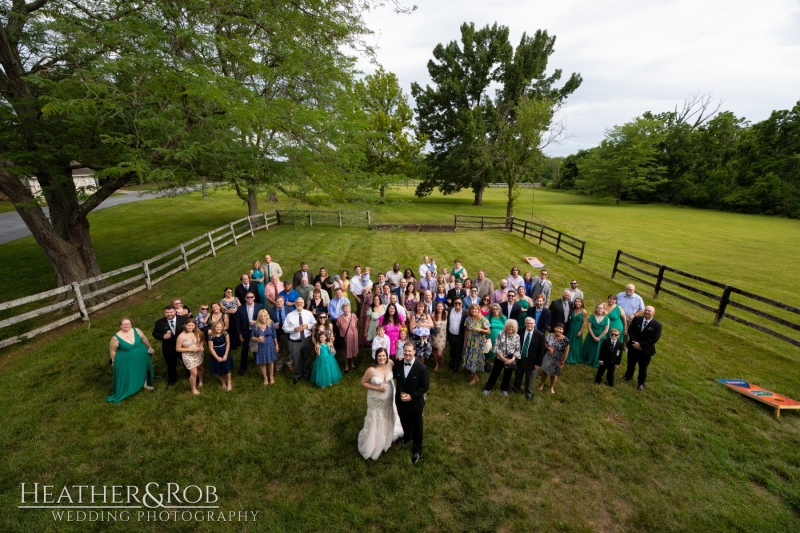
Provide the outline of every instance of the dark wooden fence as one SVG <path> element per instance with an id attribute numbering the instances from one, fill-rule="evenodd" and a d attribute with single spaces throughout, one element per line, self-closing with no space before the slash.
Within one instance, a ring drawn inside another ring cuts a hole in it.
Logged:
<path id="1" fill-rule="evenodd" d="M 538 241 L 538 245 L 549 244 L 555 248 L 556 254 L 561 252 L 576 258 L 581 264 L 585 250 L 585 242 L 570 235 L 548 226 L 513 217 L 466 215 L 454 215 L 454 224 L 456 228 L 485 230 L 490 229 L 504 229 L 513 232 L 521 233 L 523 237 Z"/>
<path id="2" fill-rule="evenodd" d="M 665 293 L 715 314 L 714 324 L 719 325 L 724 317 L 794 345 L 800 347 L 800 308 L 796 307 L 728 285 L 661 264 L 634 256 L 618 249 L 611 277 L 614 278 L 618 273 L 653 288 L 653 297 L 657 298 L 660 293 Z M 727 312 L 731 307 L 741 311 L 745 315 L 739 316 Z M 774 330 L 783 328 L 783 333 Z"/>
<path id="3" fill-rule="evenodd" d="M 313 210 L 313 211 L 288 210 L 276 211 L 278 225 L 291 225 L 299 223 L 303 225 L 311 227 L 316 226 L 336 226 L 340 227 L 347 226 L 361 226 L 370 227 L 372 224 L 370 211 L 361 212 L 349 211 L 342 212 L 334 211 Z"/>

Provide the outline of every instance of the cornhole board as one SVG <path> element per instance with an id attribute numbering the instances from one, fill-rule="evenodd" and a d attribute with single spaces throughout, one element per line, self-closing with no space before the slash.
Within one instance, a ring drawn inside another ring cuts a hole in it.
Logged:
<path id="1" fill-rule="evenodd" d="M 538 268 L 541 269 L 545 268 L 545 266 L 538 258 L 534 257 L 527 257 L 523 258 L 534 268 Z"/>
<path id="2" fill-rule="evenodd" d="M 734 391 L 774 408 L 776 418 L 780 418 L 780 411 L 783 409 L 789 409 L 800 410 L 800 402 L 794 400 L 774 392 L 769 391 L 758 386 L 742 380 L 732 379 L 718 379 L 718 381 Z"/>

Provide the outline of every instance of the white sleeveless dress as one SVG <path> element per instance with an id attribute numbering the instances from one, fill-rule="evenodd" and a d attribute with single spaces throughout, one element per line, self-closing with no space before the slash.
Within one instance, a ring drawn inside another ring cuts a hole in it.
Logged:
<path id="1" fill-rule="evenodd" d="M 377 460 L 381 453 L 387 451 L 394 440 L 403 436 L 402 428 L 396 408 L 394 396 L 394 387 L 391 378 L 383 382 L 379 376 L 375 376 L 370 379 L 370 383 L 377 386 L 383 384 L 388 389 L 383 393 L 370 389 L 367 395 L 367 412 L 363 428 L 358 435 L 358 451 L 365 459 L 369 458 Z"/>

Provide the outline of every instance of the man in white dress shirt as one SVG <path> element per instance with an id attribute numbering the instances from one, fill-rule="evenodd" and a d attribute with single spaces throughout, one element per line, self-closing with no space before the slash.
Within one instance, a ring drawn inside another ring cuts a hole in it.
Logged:
<path id="1" fill-rule="evenodd" d="M 393 266 L 393 270 L 389 271 L 385 275 L 387 283 L 393 288 L 399 287 L 400 281 L 403 277 L 403 274 L 400 270 L 400 264 L 396 261 Z"/>
<path id="2" fill-rule="evenodd" d="M 575 299 L 578 298 L 584 299 L 583 293 L 578 287 L 578 281 L 574 279 L 570 281 L 570 288 L 563 290 L 569 290 L 571 293 L 571 298 L 569 302 L 574 303 Z"/>
<path id="3" fill-rule="evenodd" d="M 621 307 L 625 314 L 629 326 L 631 322 L 636 316 L 643 316 L 645 309 L 645 305 L 641 296 L 635 293 L 635 287 L 632 283 L 625 286 L 625 291 L 618 294 L 617 297 L 617 304 Z"/>
<path id="4" fill-rule="evenodd" d="M 354 267 L 354 275 L 350 282 L 349 289 L 356 303 L 355 312 L 357 317 L 360 317 L 361 309 L 363 301 L 362 298 L 363 287 L 362 278 L 362 270 L 359 264 Z"/>
<path id="5" fill-rule="evenodd" d="M 311 336 L 313 326 L 317 323 L 312 313 L 304 309 L 304 302 L 303 298 L 296 298 L 295 303 L 295 311 L 289 313 L 284 321 L 283 329 L 289 336 L 289 342 L 294 371 L 293 376 L 293 384 L 297 383 L 301 378 L 309 379 L 311 367 L 311 354 L 313 347 Z"/>
<path id="6" fill-rule="evenodd" d="M 446 338 L 450 348 L 450 370 L 456 374 L 461 365 L 463 350 L 465 331 L 465 321 L 468 313 L 463 310 L 463 303 L 461 299 L 456 299 L 452 310 L 448 313 Z"/>
<path id="7" fill-rule="evenodd" d="M 426 272 L 431 272 L 433 278 L 435 279 L 437 275 L 437 265 L 435 264 L 435 260 L 430 259 L 428 256 L 425 256 L 423 262 L 419 267 L 418 272 L 419 272 L 420 280 L 424 279 L 426 276 Z"/>

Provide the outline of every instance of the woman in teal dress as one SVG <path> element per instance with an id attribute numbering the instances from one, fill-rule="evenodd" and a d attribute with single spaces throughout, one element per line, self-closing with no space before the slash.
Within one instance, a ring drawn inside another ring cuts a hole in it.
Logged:
<path id="1" fill-rule="evenodd" d="M 462 280 L 462 282 L 468 278 L 468 274 L 465 268 L 461 266 L 461 263 L 459 259 L 454 260 L 454 265 L 451 271 L 451 275 L 458 279 Z"/>
<path id="2" fill-rule="evenodd" d="M 624 336 L 626 320 L 626 316 L 623 309 L 617 304 L 617 299 L 615 295 L 609 295 L 605 306 L 606 314 L 609 320 L 609 331 L 616 328 L 620 333 L 618 341 L 624 346 Z"/>
<path id="3" fill-rule="evenodd" d="M 481 315 L 479 306 L 473 304 L 468 311 L 468 316 L 465 321 L 465 327 L 466 331 L 463 354 L 463 367 L 471 372 L 472 378 L 469 385 L 473 385 L 477 383 L 478 379 L 478 371 L 483 369 L 485 362 L 483 348 L 486 338 L 490 333 L 489 321 Z"/>
<path id="4" fill-rule="evenodd" d="M 265 292 L 265 275 L 258 260 L 253 261 L 253 267 L 250 273 L 250 280 L 255 286 L 255 291 L 257 295 L 258 301 L 260 303 L 266 307 L 267 303 Z"/>
<path id="5" fill-rule="evenodd" d="M 583 356 L 581 362 L 595 368 L 599 367 L 599 353 L 601 345 L 609 330 L 609 320 L 605 313 L 605 308 L 603 303 L 596 305 L 595 313 L 588 318 L 588 335 L 585 340 L 583 346 Z"/>
<path id="6" fill-rule="evenodd" d="M 126 317 L 120 321 L 120 329 L 112 338 L 109 345 L 111 362 L 113 369 L 113 383 L 112 394 L 107 397 L 107 402 L 119 403 L 124 399 L 134 394 L 143 388 L 152 390 L 153 372 L 150 356 L 153 352 L 153 348 L 145 334 L 137 328 L 133 327 L 130 319 Z"/>
<path id="7" fill-rule="evenodd" d="M 489 336 L 492 346 L 491 351 L 486 354 L 487 363 L 492 364 L 496 358 L 495 345 L 496 338 L 504 329 L 506 320 L 504 316 L 502 315 L 501 310 L 498 304 L 491 304 L 489 315 L 486 318 L 488 319 L 490 332 Z"/>
<path id="8" fill-rule="evenodd" d="M 316 352 L 317 356 L 313 366 L 310 378 L 313 383 L 322 388 L 331 386 L 341 380 L 342 375 L 337 362 L 332 352 L 332 343 L 324 331 L 319 333 L 319 343 L 316 347 Z"/>
<path id="9" fill-rule="evenodd" d="M 587 328 L 587 324 L 588 312 L 584 309 L 583 299 L 579 297 L 574 300 L 574 304 L 573 310 L 570 316 L 568 336 L 570 348 L 566 362 L 568 364 L 575 364 L 579 363 L 582 356 L 583 340 L 583 335 Z"/>
<path id="10" fill-rule="evenodd" d="M 523 332 L 525 329 L 525 321 L 527 317 L 527 311 L 533 304 L 532 300 L 527 296 L 525 286 L 521 284 L 517 290 L 517 302 L 520 306 L 521 312 L 517 320 L 518 322 L 518 331 Z"/>

